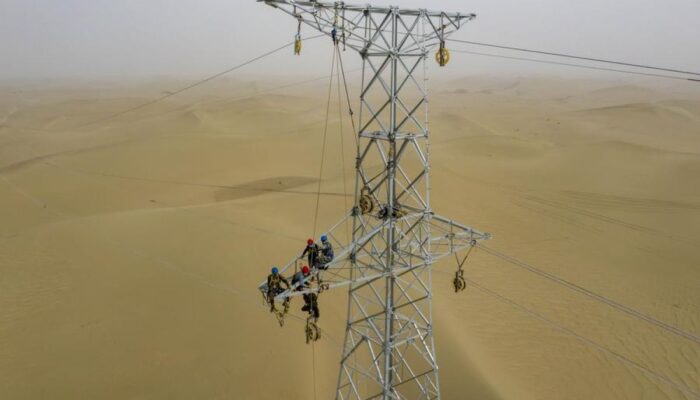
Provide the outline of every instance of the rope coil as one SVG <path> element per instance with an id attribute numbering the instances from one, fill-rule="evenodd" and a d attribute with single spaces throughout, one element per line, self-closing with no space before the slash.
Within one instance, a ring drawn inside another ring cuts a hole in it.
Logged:
<path id="1" fill-rule="evenodd" d="M 313 317 L 308 317 L 306 323 L 305 329 L 306 345 L 320 340 L 321 336 L 321 332 L 319 328 L 316 323 L 316 319 Z"/>

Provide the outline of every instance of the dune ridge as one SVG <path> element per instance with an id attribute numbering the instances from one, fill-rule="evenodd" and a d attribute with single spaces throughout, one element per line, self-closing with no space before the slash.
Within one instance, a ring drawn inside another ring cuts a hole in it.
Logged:
<path id="1" fill-rule="evenodd" d="M 153 399 L 308 399 L 333 397 L 347 304 L 345 293 L 324 294 L 321 301 L 324 338 L 313 350 L 303 342 L 303 325 L 291 317 L 282 330 L 264 308 L 256 287 L 271 266 L 299 253 L 312 231 L 316 197 L 320 185 L 319 226 L 330 226 L 353 204 L 355 151 L 348 121 L 344 120 L 344 142 L 339 139 L 338 105 L 331 109 L 325 168 L 319 178 L 326 90 L 321 83 L 268 93 L 269 83 L 228 80 L 219 85 L 91 126 L 76 127 L 109 116 L 166 90 L 167 82 L 127 88 L 105 85 L 0 92 L 0 339 L 0 399 L 148 398 Z M 700 92 L 640 82 L 568 81 L 544 77 L 527 78 L 469 77 L 435 84 L 431 105 L 432 209 L 495 234 L 489 246 L 688 331 L 700 333 L 700 233 L 700 135 Z M 685 399 L 689 396 L 472 286 L 457 296 L 450 287 L 455 265 L 449 260 L 435 265 L 434 286 L 435 327 L 443 399 L 498 400 Z M 477 250 L 465 269 L 469 279 L 665 377 L 700 393 L 700 347 Z M 296 301 L 292 313 L 302 316 Z"/>

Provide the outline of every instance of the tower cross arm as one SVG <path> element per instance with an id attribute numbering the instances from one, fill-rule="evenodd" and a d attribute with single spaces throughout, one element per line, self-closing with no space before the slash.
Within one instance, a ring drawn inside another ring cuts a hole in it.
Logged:
<path id="1" fill-rule="evenodd" d="M 386 271 L 375 264 L 381 257 L 381 253 L 377 252 L 377 240 L 382 240 L 383 234 L 390 224 L 386 221 L 374 226 L 366 226 L 354 243 L 343 243 L 340 239 L 343 229 L 353 215 L 349 214 L 329 230 L 328 236 L 337 252 L 335 258 L 327 263 L 322 269 L 313 269 L 311 274 L 295 282 L 287 289 L 275 294 L 275 298 L 279 300 L 345 287 L 352 284 L 357 285 L 378 280 L 386 277 Z M 443 258 L 477 245 L 477 242 L 490 239 L 491 235 L 438 215 L 429 214 L 411 214 L 397 220 L 398 224 L 404 226 L 403 236 L 411 235 L 411 227 L 422 221 L 429 225 L 432 233 L 429 237 L 423 240 L 415 240 L 395 245 L 398 252 L 415 258 L 415 262 L 408 265 L 395 268 L 394 272 L 398 274 L 407 273 L 414 269 L 428 266 Z M 299 271 L 299 258 L 295 258 L 282 267 L 280 272 L 290 278 Z M 258 285 L 258 288 L 266 297 L 269 289 L 265 280 Z M 350 274 L 351 268 L 355 268 L 355 274 Z"/>
<path id="2" fill-rule="evenodd" d="M 464 23 L 476 18 L 475 14 L 452 13 L 422 9 L 404 9 L 397 7 L 376 7 L 368 5 L 352 5 L 341 2 L 327 2 L 284 0 L 257 0 L 282 11 L 297 19 L 300 27 L 302 23 L 343 43 L 349 47 L 361 53 L 373 50 L 389 51 L 391 46 L 389 38 L 393 29 L 398 29 L 408 40 L 400 41 L 410 49 L 417 49 L 434 46 L 442 42 L 451 34 L 462 27 Z M 398 17 L 398 26 L 393 25 L 392 15 Z"/>

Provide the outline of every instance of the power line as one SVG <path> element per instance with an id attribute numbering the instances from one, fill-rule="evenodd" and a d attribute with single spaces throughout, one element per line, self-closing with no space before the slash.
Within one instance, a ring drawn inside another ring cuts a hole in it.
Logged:
<path id="1" fill-rule="evenodd" d="M 508 46 L 477 42 L 454 39 L 447 39 L 453 42 L 457 42 L 479 46 L 495 48 L 532 53 L 544 55 L 568 58 L 582 60 L 612 64 L 645 69 L 684 74 L 698 76 L 700 76 L 700 72 L 694 72 L 669 68 L 652 66 L 647 65 L 616 61 L 574 55 L 537 50 Z"/>
<path id="2" fill-rule="evenodd" d="M 683 330 L 629 307 L 624 305 L 604 296 L 591 291 L 578 285 L 519 260 L 481 244 L 477 245 L 487 253 L 530 272 L 582 294 L 597 301 L 601 302 L 626 314 L 656 326 L 666 331 L 691 341 L 700 345 L 700 336 Z"/>
<path id="3" fill-rule="evenodd" d="M 605 71 L 646 76 L 677 80 L 699 82 L 700 80 L 695 79 L 669 75 L 646 72 L 625 70 L 611 68 L 591 66 L 580 64 L 575 64 L 530 58 L 509 56 L 461 50 L 450 50 L 456 53 L 461 53 L 496 58 L 515 60 L 532 62 L 546 64 L 565 66 L 584 69 Z"/>
<path id="4" fill-rule="evenodd" d="M 215 100 L 205 102 L 188 104 L 177 108 L 161 112 L 150 113 L 144 116 L 144 118 L 151 118 L 181 112 L 189 107 L 195 106 L 202 107 L 200 106 L 216 105 L 220 104 L 224 105 L 238 101 L 250 99 L 281 90 L 316 82 L 322 80 L 329 79 L 329 75 L 324 75 L 295 82 L 261 90 L 253 94 L 233 97 L 227 97 Z M 347 71 L 348 74 L 360 71 L 363 68 L 357 68 Z M 44 131 L 47 132 L 55 132 L 53 131 Z"/>
<path id="5" fill-rule="evenodd" d="M 274 54 L 294 44 L 294 42 L 290 42 L 279 47 L 225 70 L 210 76 L 174 91 L 169 92 L 162 96 L 125 110 L 87 123 L 79 126 L 76 128 L 81 128 L 110 120 L 147 107 L 162 101 L 213 80 L 253 63 L 259 60 Z M 312 40 L 326 35 L 315 35 L 306 40 Z"/>
<path id="6" fill-rule="evenodd" d="M 623 355 L 611 349 L 549 319 L 533 310 L 526 307 L 494 291 L 489 289 L 470 279 L 466 279 L 467 282 L 481 291 L 541 321 L 550 326 L 575 338 L 582 342 L 587 344 L 604 353 L 611 355 L 624 363 L 654 378 L 671 386 L 689 396 L 695 399 L 700 399 L 700 393 L 697 392 L 683 384 L 678 383 Z"/>

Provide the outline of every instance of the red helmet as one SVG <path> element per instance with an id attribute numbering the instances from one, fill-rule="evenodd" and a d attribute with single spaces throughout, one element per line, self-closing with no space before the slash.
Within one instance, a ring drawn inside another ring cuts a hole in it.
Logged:
<path id="1" fill-rule="evenodd" d="M 307 240 L 307 244 L 310 245 L 314 243 L 313 239 L 308 238 L 310 239 Z"/>
<path id="2" fill-rule="evenodd" d="M 309 267 L 307 266 L 303 266 L 302 271 L 302 272 L 304 275 L 308 275 L 310 272 Z"/>

